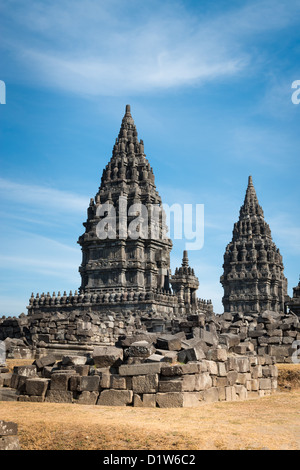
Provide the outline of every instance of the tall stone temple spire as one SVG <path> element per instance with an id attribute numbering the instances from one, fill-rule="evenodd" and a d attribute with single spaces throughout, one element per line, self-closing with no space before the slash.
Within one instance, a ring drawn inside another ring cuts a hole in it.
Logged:
<path id="1" fill-rule="evenodd" d="M 78 241 L 82 249 L 82 263 L 79 269 L 81 276 L 81 292 L 123 292 L 127 289 L 139 292 L 144 291 L 169 290 L 170 252 L 172 248 L 172 241 L 164 236 L 167 231 L 161 199 L 156 189 L 153 171 L 145 155 L 143 141 L 138 139 L 138 135 L 129 105 L 127 105 L 119 133 L 114 145 L 111 158 L 103 172 L 99 189 L 95 197 L 91 199 L 84 233 Z M 99 230 L 105 226 L 105 221 L 111 221 L 110 227 L 107 232 Z"/>
<path id="2" fill-rule="evenodd" d="M 281 255 L 272 239 L 270 227 L 265 220 L 263 210 L 259 204 L 251 175 L 249 178 L 244 203 L 240 209 L 239 220 L 234 224 L 232 241 L 227 245 L 223 263 L 224 272 L 220 280 L 224 290 L 223 303 L 225 312 L 261 312 L 268 310 L 279 312 L 284 312 L 284 306 L 287 295 L 287 280 L 284 275 L 284 268 Z"/>

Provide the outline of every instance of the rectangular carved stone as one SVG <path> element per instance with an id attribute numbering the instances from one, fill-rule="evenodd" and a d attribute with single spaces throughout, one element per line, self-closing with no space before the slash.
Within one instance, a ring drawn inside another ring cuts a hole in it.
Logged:
<path id="1" fill-rule="evenodd" d="M 100 394 L 99 399 L 98 397 L 97 405 L 110 406 L 126 406 L 131 404 L 133 400 L 133 391 L 131 390 L 103 390 Z"/>
<path id="2" fill-rule="evenodd" d="M 0 437 L 0 451 L 5 450 L 20 450 L 20 446 L 18 436 L 6 436 L 4 437 Z"/>
<path id="3" fill-rule="evenodd" d="M 85 391 L 91 392 L 94 391 L 99 391 L 100 377 L 96 375 L 92 376 L 80 376 L 78 385 L 77 390 L 82 392 Z"/>
<path id="4" fill-rule="evenodd" d="M 154 375 L 149 375 L 133 376 L 132 381 L 132 388 L 134 393 L 141 394 L 145 393 L 146 394 L 150 393 L 154 393 L 158 391 L 158 375 L 156 374 L 152 374 Z"/>
<path id="5" fill-rule="evenodd" d="M 161 363 L 141 363 L 143 364 L 122 365 L 119 368 L 119 374 L 123 376 L 130 376 L 143 375 L 160 373 L 161 367 Z"/>
<path id="6" fill-rule="evenodd" d="M 180 351 L 181 347 L 181 340 L 178 336 L 170 335 L 165 335 L 157 338 L 156 347 L 159 349 L 167 350 L 172 351 Z"/>
<path id="7" fill-rule="evenodd" d="M 18 431 L 18 427 L 17 423 L 6 421 L 0 420 L 0 436 L 6 436 L 13 435 L 17 435 Z"/>
<path id="8" fill-rule="evenodd" d="M 114 366 L 115 367 L 119 366 L 122 362 L 123 358 L 123 349 L 112 346 L 105 347 L 95 346 L 92 356 L 94 361 L 95 366 L 101 368 L 106 367 L 110 367 Z"/>
<path id="9" fill-rule="evenodd" d="M 195 377 L 195 390 L 197 391 L 201 391 L 210 388 L 212 385 L 212 379 L 209 373 L 207 372 L 202 372 L 204 373 L 196 374 Z"/>
<path id="10" fill-rule="evenodd" d="M 73 401 L 73 394 L 71 391 L 57 390 L 48 390 L 45 399 L 46 402 L 63 403 L 72 403 Z"/>
<path id="11" fill-rule="evenodd" d="M 48 386 L 50 380 L 49 379 L 39 378 L 28 378 L 26 381 L 26 392 L 28 395 L 41 396 L 45 396 Z"/>
<path id="12" fill-rule="evenodd" d="M 70 378 L 72 374 L 68 373 L 60 373 L 56 372 L 52 374 L 51 379 L 50 385 L 50 389 L 53 390 L 67 391 Z"/>
<path id="13" fill-rule="evenodd" d="M 156 394 L 141 394 L 143 395 L 134 394 L 133 401 L 133 406 L 136 407 L 140 407 L 155 408 L 156 406 Z"/>
<path id="14" fill-rule="evenodd" d="M 78 397 L 77 402 L 78 404 L 91 405 L 95 405 L 97 402 L 99 396 L 99 392 L 95 391 L 82 391 Z"/>

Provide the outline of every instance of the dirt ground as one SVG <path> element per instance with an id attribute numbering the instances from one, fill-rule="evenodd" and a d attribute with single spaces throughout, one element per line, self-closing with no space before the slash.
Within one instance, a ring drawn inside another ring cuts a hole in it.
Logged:
<path id="1" fill-rule="evenodd" d="M 163 409 L 147 409 L 128 407 L 106 407 L 69 404 L 15 402 L 0 402 L 0 419 L 17 422 L 19 426 L 19 437 L 22 450 L 249 450 L 269 449 L 274 450 L 300 450 L 300 365 L 281 365 L 279 369 L 279 391 L 272 396 L 240 402 L 224 402 L 204 404 L 197 408 Z"/>

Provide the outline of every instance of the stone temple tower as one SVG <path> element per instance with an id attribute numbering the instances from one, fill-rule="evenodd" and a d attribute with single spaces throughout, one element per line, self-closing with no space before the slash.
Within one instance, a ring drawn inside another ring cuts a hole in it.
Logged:
<path id="1" fill-rule="evenodd" d="M 283 312 L 287 293 L 287 280 L 284 275 L 284 268 L 280 252 L 272 240 L 271 231 L 269 226 L 264 219 L 264 213 L 258 201 L 251 175 L 249 179 L 244 203 L 240 209 L 239 220 L 234 225 L 232 241 L 227 245 L 223 265 L 224 271 L 220 280 L 224 290 L 223 303 L 225 312 L 240 312 L 247 313 L 262 312 L 269 310 L 276 312 Z"/>
<path id="2" fill-rule="evenodd" d="M 135 124 L 131 115 L 130 106 L 127 105 L 118 137 L 113 148 L 112 157 L 103 172 L 100 188 L 95 196 L 91 201 L 88 209 L 87 220 L 84 224 L 86 230 L 78 242 L 82 248 L 82 263 L 79 269 L 82 281 L 80 291 L 87 293 L 107 292 L 121 293 L 127 290 L 134 292 L 141 292 L 160 291 L 169 292 L 170 254 L 172 243 L 170 239 L 165 237 L 167 230 L 161 199 L 156 189 L 153 171 L 144 153 L 144 146 L 143 141 L 139 140 Z"/>

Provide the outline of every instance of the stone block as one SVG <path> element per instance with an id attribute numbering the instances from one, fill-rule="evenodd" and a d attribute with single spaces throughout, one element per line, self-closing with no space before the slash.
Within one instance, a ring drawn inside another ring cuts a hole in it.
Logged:
<path id="1" fill-rule="evenodd" d="M 163 335 L 165 336 L 158 337 L 156 343 L 156 347 L 159 349 L 167 350 L 172 351 L 180 351 L 181 347 L 181 338 L 177 336 L 173 335 Z"/>
<path id="2" fill-rule="evenodd" d="M 215 386 L 219 388 L 219 387 L 223 387 L 223 388 L 227 386 L 228 386 L 228 382 L 227 377 L 216 377 L 215 380 Z"/>
<path id="3" fill-rule="evenodd" d="M 154 348 L 153 344 L 146 341 L 139 341 L 131 344 L 125 351 L 125 355 L 128 357 L 141 357 L 146 358 L 148 357 L 155 352 L 155 348 Z"/>
<path id="4" fill-rule="evenodd" d="M 123 349 L 112 346 L 102 347 L 98 346 L 94 348 L 92 355 L 94 362 L 95 366 L 100 368 L 107 367 L 117 367 L 121 365 L 123 360 Z"/>
<path id="5" fill-rule="evenodd" d="M 183 390 L 183 381 L 178 377 L 169 377 L 165 378 L 161 377 L 159 381 L 158 391 L 163 393 L 172 392 L 182 392 Z"/>
<path id="6" fill-rule="evenodd" d="M 0 390 L 0 401 L 18 401 L 18 396 L 19 398 L 20 393 L 18 390 L 11 388 L 3 388 L 1 389 Z"/>
<path id="7" fill-rule="evenodd" d="M 131 387 L 127 387 L 128 383 L 125 376 L 124 377 L 116 374 L 113 374 L 112 373 L 111 378 L 110 388 L 120 390 L 125 390 Z"/>
<path id="8" fill-rule="evenodd" d="M 2 436 L 4 437 L 0 437 L 0 451 L 4 450 L 13 451 L 17 450 L 21 450 L 20 444 L 19 441 L 18 436 Z"/>
<path id="9" fill-rule="evenodd" d="M 246 385 L 247 381 L 251 380 L 251 373 L 238 373 L 236 383 L 242 385 Z"/>
<path id="10" fill-rule="evenodd" d="M 199 342 L 197 346 L 196 344 L 195 346 L 188 349 L 184 349 L 178 352 L 177 356 L 178 358 L 178 362 L 185 363 L 187 363 L 193 361 L 200 361 L 200 360 L 205 358 L 206 357 L 204 352 L 201 346 L 201 342 Z"/>
<path id="11" fill-rule="evenodd" d="M 126 406 L 132 404 L 133 400 L 133 391 L 131 390 L 103 390 L 100 394 L 99 399 L 98 397 L 97 405 L 108 406 Z"/>
<path id="12" fill-rule="evenodd" d="M 77 366 L 81 365 L 82 366 L 86 364 L 87 359 L 85 356 L 75 355 L 74 356 L 70 355 L 66 355 L 62 357 L 62 365 L 65 366 Z"/>
<path id="13" fill-rule="evenodd" d="M 218 376 L 225 377 L 223 376 L 227 376 L 227 371 L 226 364 L 223 362 L 217 362 L 218 372 Z"/>
<path id="14" fill-rule="evenodd" d="M 155 374 L 159 374 L 161 370 L 162 364 L 163 363 L 140 363 L 142 364 L 122 365 L 119 368 L 119 374 L 123 376 L 131 376 L 142 375 Z"/>
<path id="15" fill-rule="evenodd" d="M 250 371 L 250 363 L 248 357 L 237 357 L 237 364 L 238 372 L 246 372 Z"/>
<path id="16" fill-rule="evenodd" d="M 206 360 L 204 361 L 207 367 L 207 371 L 212 375 L 218 375 L 218 367 L 216 361 Z"/>
<path id="17" fill-rule="evenodd" d="M 217 345 L 219 342 L 218 338 L 216 334 L 203 328 L 200 328 L 199 335 L 200 333 L 200 338 L 209 346 L 217 346 Z"/>
<path id="18" fill-rule="evenodd" d="M 219 392 L 217 387 L 212 387 L 210 388 L 205 390 L 201 392 L 203 399 L 206 402 L 217 402 L 219 399 Z"/>
<path id="19" fill-rule="evenodd" d="M 231 386 L 235 384 L 237 380 L 238 376 L 238 372 L 236 371 L 229 371 L 227 374 L 228 385 L 229 384 Z"/>
<path id="20" fill-rule="evenodd" d="M 261 378 L 262 376 L 262 365 L 258 364 L 260 365 L 255 366 L 251 368 L 251 375 L 253 379 Z"/>
<path id="21" fill-rule="evenodd" d="M 240 343 L 240 337 L 237 335 L 230 333 L 224 333 L 219 335 L 219 340 L 220 344 L 222 344 L 226 345 L 229 350 Z"/>
<path id="22" fill-rule="evenodd" d="M 202 372 L 204 373 L 196 374 L 195 377 L 195 390 L 198 391 L 202 391 L 212 387 L 212 379 L 209 373 L 210 372 Z"/>
<path id="23" fill-rule="evenodd" d="M 158 374 L 152 374 L 154 375 L 149 375 L 133 376 L 132 379 L 132 388 L 134 393 L 139 394 L 143 394 L 154 393 L 158 391 Z"/>
<path id="24" fill-rule="evenodd" d="M 47 366 L 52 366 L 56 363 L 56 359 L 54 355 L 52 354 L 48 354 L 50 355 L 43 356 L 35 360 L 33 364 L 35 364 L 38 369 L 41 369 Z"/>
<path id="25" fill-rule="evenodd" d="M 77 391 L 85 392 L 84 391 L 90 392 L 95 391 L 99 391 L 100 382 L 100 378 L 97 374 L 92 376 L 79 376 L 79 381 L 77 389 Z"/>
<path id="26" fill-rule="evenodd" d="M 49 383 L 50 379 L 40 378 L 28 378 L 26 381 L 26 394 L 29 395 L 40 396 L 44 397 L 48 388 Z"/>
<path id="27" fill-rule="evenodd" d="M 77 404 L 90 405 L 95 405 L 97 402 L 99 396 L 99 392 L 97 391 L 84 391 L 80 393 L 77 400 Z"/>
<path id="28" fill-rule="evenodd" d="M 258 391 L 259 389 L 259 380 L 257 379 L 252 379 L 251 382 L 251 391 Z"/>
<path id="29" fill-rule="evenodd" d="M 45 397 L 44 396 L 26 395 L 20 395 L 18 401 L 23 402 L 38 402 L 40 403 L 45 401 Z"/>
<path id="30" fill-rule="evenodd" d="M 6 373 L 1 373 L 0 376 L 0 386 L 7 387 L 11 387 L 11 381 L 12 373 L 8 373 L 10 372 Z"/>
<path id="31" fill-rule="evenodd" d="M 156 406 L 156 394 L 144 394 L 142 395 L 134 394 L 133 401 L 133 405 L 134 407 L 138 407 L 155 408 Z"/>
<path id="32" fill-rule="evenodd" d="M 224 362 L 227 360 L 228 356 L 227 350 L 224 348 L 215 348 L 213 349 L 209 349 L 207 353 L 206 352 L 206 357 L 208 360 Z"/>
<path id="33" fill-rule="evenodd" d="M 237 354 L 245 355 L 248 352 L 252 352 L 254 351 L 254 347 L 253 343 L 249 342 L 242 342 L 244 343 L 240 343 L 240 344 L 233 347 L 233 351 Z"/>
<path id="34" fill-rule="evenodd" d="M 271 379 L 269 378 L 260 378 L 259 381 L 259 389 L 262 390 L 270 390 L 272 387 Z"/>
<path id="35" fill-rule="evenodd" d="M 18 433 L 18 427 L 17 423 L 6 421 L 0 420 L 0 436 L 6 436 L 17 435 Z"/>
<path id="36" fill-rule="evenodd" d="M 14 367 L 13 371 L 13 375 L 14 374 L 24 377 L 30 377 L 37 376 L 37 367 L 34 365 L 28 365 L 26 366 L 18 366 Z"/>
<path id="37" fill-rule="evenodd" d="M 73 375 L 70 370 L 70 372 L 65 371 L 64 373 L 56 372 L 52 374 L 50 384 L 50 389 L 52 390 L 63 391 L 67 391 L 69 383 L 70 377 Z"/>
<path id="38" fill-rule="evenodd" d="M 49 389 L 47 392 L 45 399 L 46 402 L 61 403 L 72 403 L 73 401 L 73 392 L 64 390 Z"/>
<path id="39" fill-rule="evenodd" d="M 75 371 L 77 375 L 84 376 L 89 375 L 89 371 L 90 367 L 89 365 L 76 365 L 75 367 Z"/>
<path id="40" fill-rule="evenodd" d="M 157 394 L 156 392 L 156 403 L 159 408 L 176 408 L 183 407 L 183 393 L 176 392 L 172 392 L 162 393 L 158 392 Z"/>
<path id="41" fill-rule="evenodd" d="M 235 385 L 235 390 L 237 397 L 238 400 L 246 400 L 248 396 L 246 387 L 242 385 Z"/>

